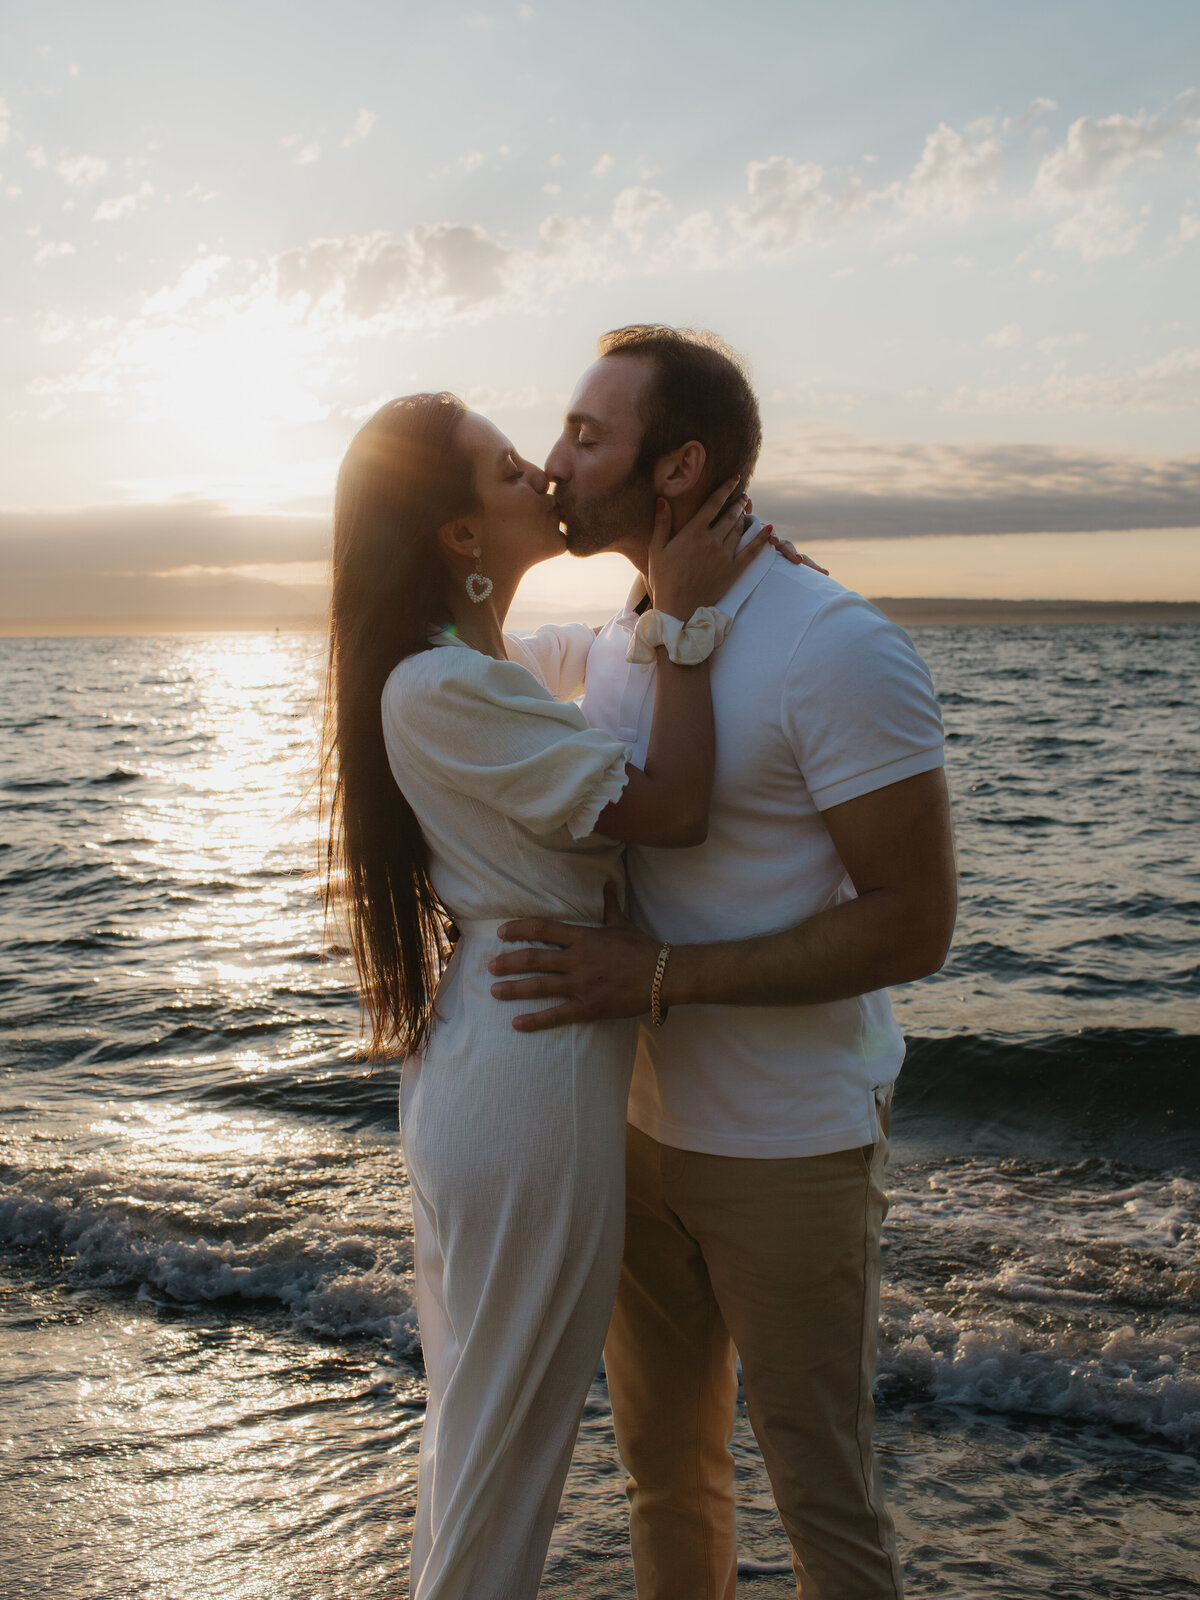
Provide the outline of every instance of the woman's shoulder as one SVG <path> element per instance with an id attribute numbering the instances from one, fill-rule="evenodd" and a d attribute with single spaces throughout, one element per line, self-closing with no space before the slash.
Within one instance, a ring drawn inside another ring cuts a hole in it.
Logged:
<path id="1" fill-rule="evenodd" d="M 442 714 L 456 710 L 462 712 L 474 707 L 497 707 L 507 703 L 530 709 L 541 701 L 555 707 L 558 703 L 538 678 L 523 665 L 495 658 L 468 647 L 448 644 L 417 652 L 398 663 L 385 682 L 382 698 L 385 713 L 409 717 L 433 701 Z"/>

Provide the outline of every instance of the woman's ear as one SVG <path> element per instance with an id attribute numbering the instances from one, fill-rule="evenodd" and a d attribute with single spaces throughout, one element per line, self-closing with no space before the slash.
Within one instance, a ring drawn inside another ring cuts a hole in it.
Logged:
<path id="1" fill-rule="evenodd" d="M 473 563 L 476 537 L 466 523 L 459 518 L 442 524 L 437 530 L 436 538 L 444 556 L 448 558 L 455 558 Z"/>
<path id="2" fill-rule="evenodd" d="M 705 447 L 699 441 L 693 440 L 659 458 L 654 470 L 654 485 L 656 492 L 668 498 L 674 498 L 688 493 L 701 483 L 707 458 Z"/>

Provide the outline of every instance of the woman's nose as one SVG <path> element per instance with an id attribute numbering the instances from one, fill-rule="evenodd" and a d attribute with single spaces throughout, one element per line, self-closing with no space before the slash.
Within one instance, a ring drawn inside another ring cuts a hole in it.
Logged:
<path id="1" fill-rule="evenodd" d="M 534 463 L 526 462 L 525 465 L 527 481 L 540 493 L 545 493 L 548 489 L 551 481 L 546 472 Z"/>

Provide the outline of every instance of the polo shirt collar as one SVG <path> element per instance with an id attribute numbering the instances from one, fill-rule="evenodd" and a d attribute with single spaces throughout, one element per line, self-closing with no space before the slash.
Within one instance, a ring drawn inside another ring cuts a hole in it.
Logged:
<path id="1" fill-rule="evenodd" d="M 768 543 L 759 553 L 717 604 L 717 608 L 726 614 L 733 621 L 742 605 L 766 575 L 775 553 Z M 647 594 L 646 584 L 639 573 L 635 578 L 628 595 L 623 610 L 615 620 L 632 632 L 637 620 L 637 607 Z M 739 543 L 739 549 L 744 548 L 762 528 L 761 520 L 757 516 L 753 516 Z"/>

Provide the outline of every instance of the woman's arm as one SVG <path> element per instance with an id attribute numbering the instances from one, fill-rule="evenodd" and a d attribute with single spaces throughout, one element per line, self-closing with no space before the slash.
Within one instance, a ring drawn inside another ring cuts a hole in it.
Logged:
<path id="1" fill-rule="evenodd" d="M 653 722 L 644 768 L 629 767 L 627 785 L 620 799 L 603 809 L 597 821 L 596 831 L 623 841 L 660 847 L 692 846 L 705 841 L 715 760 L 709 660 L 691 666 L 673 663 L 663 645 L 656 648 L 656 674 Z M 742 552 L 737 549 L 746 497 L 727 503 L 737 479 L 722 485 L 690 522 L 671 539 L 669 506 L 659 499 L 650 551 L 650 581 L 656 609 L 685 623 L 698 607 L 716 604 L 762 547 L 767 535 L 761 532 Z"/>
<path id="2" fill-rule="evenodd" d="M 620 800 L 607 806 L 597 819 L 596 831 L 627 842 L 662 847 L 693 846 L 704 842 L 707 833 L 714 760 L 714 743 L 709 661 L 685 667 L 671 662 L 662 646 L 656 650 L 656 681 L 652 729 L 644 767 L 629 767 L 627 784 Z"/>

